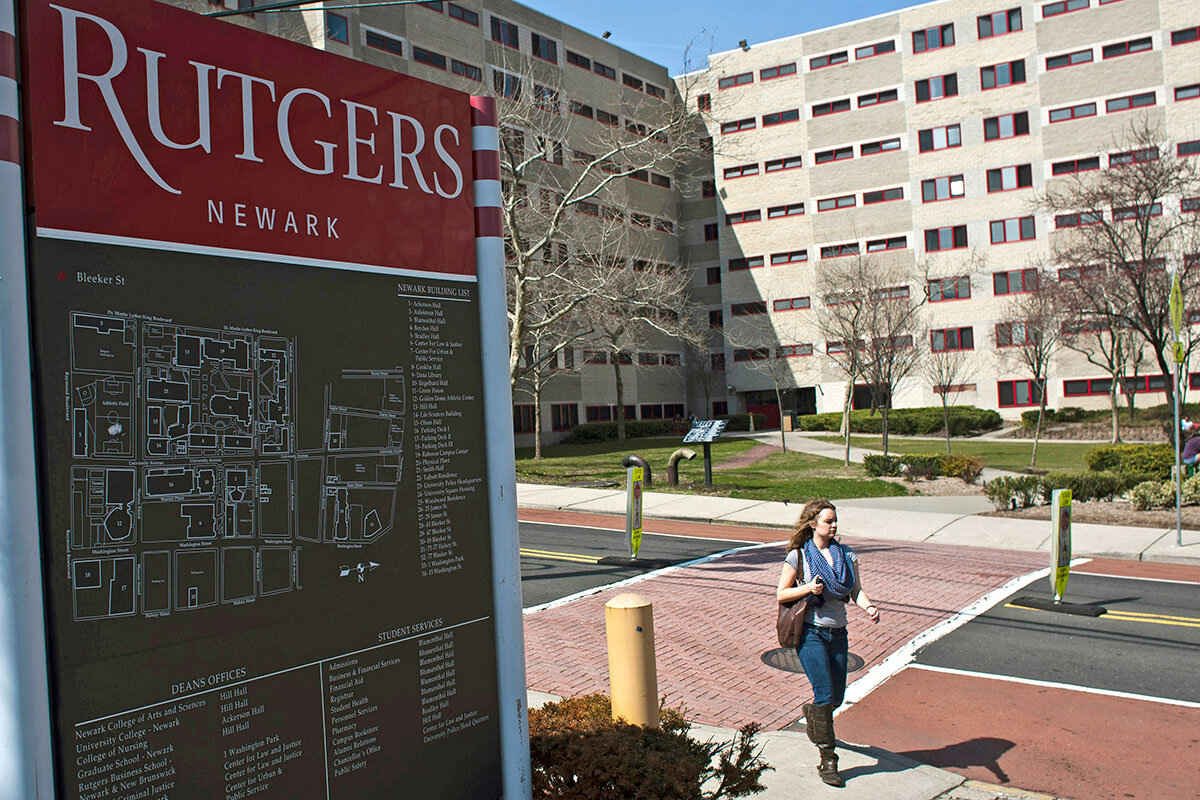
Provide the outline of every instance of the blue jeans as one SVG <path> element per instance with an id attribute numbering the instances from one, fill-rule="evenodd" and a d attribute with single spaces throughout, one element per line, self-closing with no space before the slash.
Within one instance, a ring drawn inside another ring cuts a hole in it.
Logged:
<path id="1" fill-rule="evenodd" d="M 825 628 L 805 623 L 802 633 L 802 643 L 797 649 L 799 659 L 812 686 L 815 704 L 822 705 L 830 704 L 835 709 L 844 701 L 847 678 L 848 637 L 845 628 Z"/>

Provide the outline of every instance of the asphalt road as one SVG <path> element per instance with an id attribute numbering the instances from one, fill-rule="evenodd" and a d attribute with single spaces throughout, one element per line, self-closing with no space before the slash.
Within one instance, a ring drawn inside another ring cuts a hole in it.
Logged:
<path id="1" fill-rule="evenodd" d="M 1200 703 L 1200 684 L 1195 679 L 1194 666 L 1200 658 L 1200 584 L 1178 583 L 1073 573 L 1069 578 L 1065 601 L 1105 606 L 1109 613 L 1095 618 L 1010 606 L 1011 600 L 1020 595 L 1052 599 L 1048 580 L 1039 581 L 957 630 L 919 651 L 915 663 Z"/>
<path id="2" fill-rule="evenodd" d="M 603 558 L 623 558 L 628 556 L 628 545 L 624 532 L 597 528 L 522 521 L 519 525 L 521 559 L 523 607 L 529 608 L 588 589 L 626 579 L 671 564 L 681 563 L 733 548 L 746 546 L 747 542 L 649 533 L 644 535 L 638 556 L 644 563 L 633 567 L 598 563 Z"/>

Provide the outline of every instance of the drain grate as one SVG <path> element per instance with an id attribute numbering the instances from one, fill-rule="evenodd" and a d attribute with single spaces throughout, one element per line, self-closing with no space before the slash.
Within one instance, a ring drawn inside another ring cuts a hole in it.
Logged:
<path id="1" fill-rule="evenodd" d="M 803 668 L 794 648 L 777 648 L 766 652 L 761 655 L 761 660 L 768 666 L 784 671 L 803 674 Z M 847 662 L 848 673 L 853 673 L 863 668 L 865 662 L 860 656 L 849 652 Z"/>

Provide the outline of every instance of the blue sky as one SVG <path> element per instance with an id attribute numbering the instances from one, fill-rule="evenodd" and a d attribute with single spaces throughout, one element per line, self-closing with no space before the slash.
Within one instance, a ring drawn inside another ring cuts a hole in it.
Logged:
<path id="1" fill-rule="evenodd" d="M 692 50 L 690 69 L 704 67 L 706 54 L 735 48 L 741 38 L 753 44 L 822 28 L 919 4 L 924 0 L 732 0 L 530 0 L 522 0 L 526 5 L 594 35 L 611 30 L 613 43 L 666 66 L 673 76 L 684 70 L 683 52 L 694 37 L 704 37 Z"/>

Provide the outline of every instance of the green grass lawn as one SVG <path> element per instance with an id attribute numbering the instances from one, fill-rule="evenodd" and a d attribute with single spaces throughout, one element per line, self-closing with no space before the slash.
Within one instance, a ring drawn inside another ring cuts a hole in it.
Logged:
<path id="1" fill-rule="evenodd" d="M 986 466 L 998 469 L 1018 471 L 1028 467 L 1032 446 L 1031 442 L 986 441 L 951 439 L 951 452 L 965 454 L 979 459 Z M 1044 470 L 1073 472 L 1087 470 L 1083 458 L 1085 453 L 1101 445 L 1093 443 L 1043 441 L 1038 444 L 1037 467 Z M 889 453 L 900 454 L 912 453 L 945 452 L 945 440 L 913 439 L 889 436 Z M 877 450 L 882 449 L 880 436 L 851 436 L 853 446 Z M 827 442 L 842 443 L 841 436 L 820 436 L 815 438 Z"/>
<path id="2" fill-rule="evenodd" d="M 544 448 L 542 461 L 533 460 L 532 448 L 518 448 L 516 455 L 517 480 L 521 482 L 602 487 L 624 486 L 625 470 L 620 463 L 624 455 L 637 455 L 647 460 L 653 472 L 653 491 L 670 491 L 800 503 L 821 495 L 833 499 L 901 495 L 908 494 L 904 487 L 895 483 L 866 477 L 861 465 L 842 466 L 841 461 L 800 453 L 776 453 L 750 466 L 726 470 L 713 469 L 713 487 L 705 487 L 702 445 L 691 446 L 698 455 L 692 461 L 680 461 L 680 488 L 669 487 L 667 479 L 667 465 L 670 454 L 682 446 L 676 438 L 645 438 L 631 440 L 580 445 L 557 445 Z M 757 443 L 748 440 L 731 440 L 712 444 L 713 466 L 754 448 Z"/>

